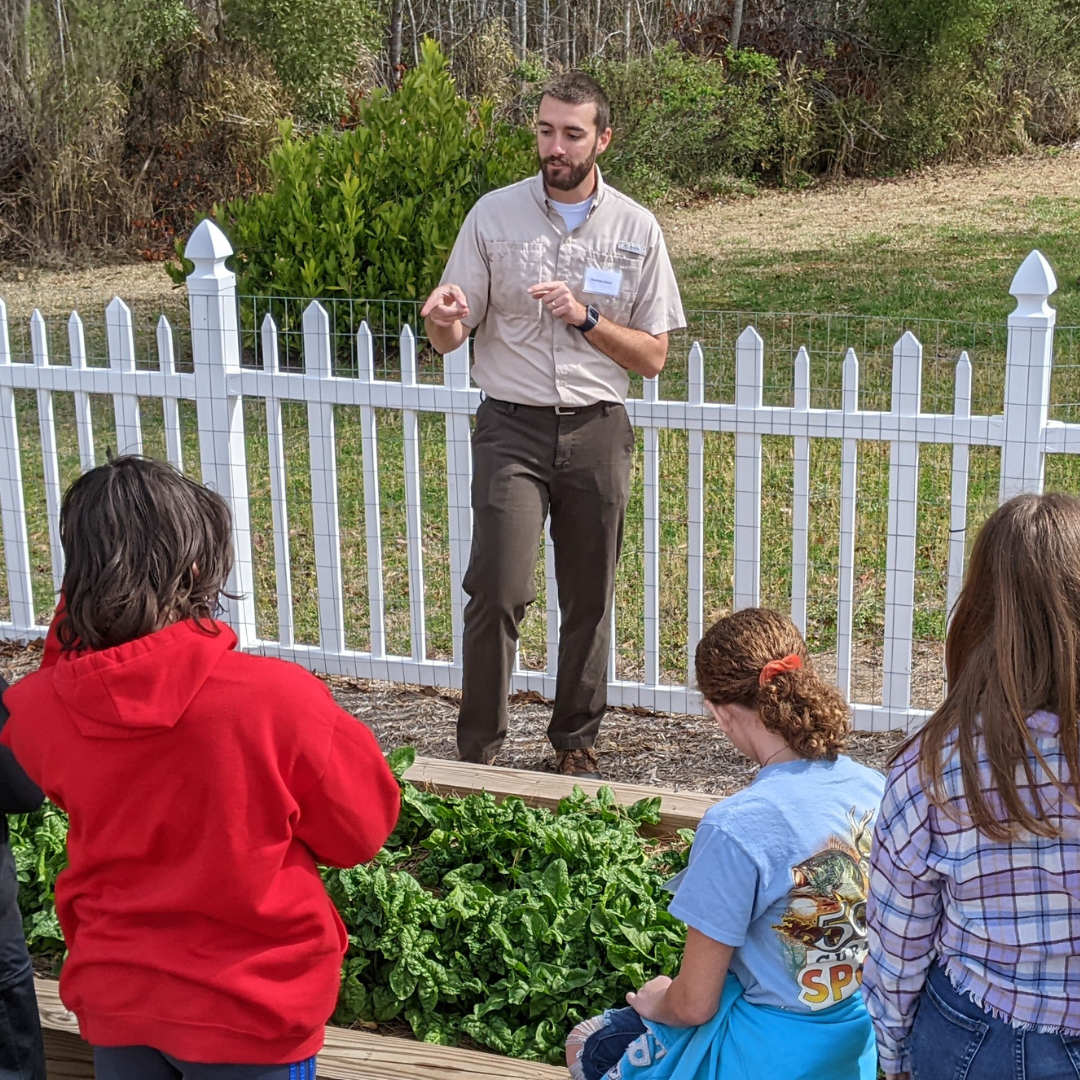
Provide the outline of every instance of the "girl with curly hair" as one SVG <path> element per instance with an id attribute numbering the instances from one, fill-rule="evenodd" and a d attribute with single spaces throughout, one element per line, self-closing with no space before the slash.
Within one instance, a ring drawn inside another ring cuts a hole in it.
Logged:
<path id="1" fill-rule="evenodd" d="M 804 640 L 788 618 L 765 609 L 747 609 L 720 620 L 704 635 L 696 651 L 697 680 L 707 708 L 734 746 L 762 767 L 750 786 L 712 806 L 697 828 L 688 867 L 667 886 L 675 893 L 668 911 L 688 926 L 685 950 L 677 977 L 658 976 L 627 997 L 628 1005 L 578 1025 L 568 1038 L 567 1059 L 574 1080 L 665 1080 L 875 1080 L 874 1035 L 859 990 L 866 941 L 865 908 L 870 837 L 884 782 L 881 775 L 843 755 L 850 724 L 848 708 L 836 689 L 815 674 Z"/>

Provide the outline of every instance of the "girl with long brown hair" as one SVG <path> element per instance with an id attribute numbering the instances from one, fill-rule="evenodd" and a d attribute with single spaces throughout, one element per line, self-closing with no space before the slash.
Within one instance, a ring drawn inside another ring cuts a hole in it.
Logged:
<path id="1" fill-rule="evenodd" d="M 944 651 L 949 688 L 945 701 L 895 758 L 875 832 L 868 913 L 871 946 L 862 988 L 876 1028 L 880 1057 L 887 1076 L 934 1080 L 1050 1080 L 1080 1077 L 1080 803 L 1078 799 L 1078 711 L 1080 707 L 1080 499 L 1064 494 L 1018 495 L 992 514 L 976 539 L 965 584 L 955 608 Z"/>
<path id="2" fill-rule="evenodd" d="M 675 893 L 668 911 L 688 926 L 686 945 L 677 978 L 656 977 L 627 997 L 629 1006 L 580 1023 L 567 1042 L 567 1059 L 573 1080 L 666 1080 L 876 1080 L 873 1031 L 858 989 L 866 938 L 864 915 L 870 835 L 884 777 L 843 755 L 850 724 L 848 708 L 835 688 L 815 674 L 804 640 L 788 618 L 770 610 L 747 609 L 720 620 L 704 635 L 696 651 L 697 680 L 708 710 L 735 747 L 762 766 L 751 785 L 711 807 L 697 829 L 687 869 L 668 885 Z"/>

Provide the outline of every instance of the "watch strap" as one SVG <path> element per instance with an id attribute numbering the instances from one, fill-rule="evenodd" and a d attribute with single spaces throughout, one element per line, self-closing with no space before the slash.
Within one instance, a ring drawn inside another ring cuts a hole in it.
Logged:
<path id="1" fill-rule="evenodd" d="M 599 312 L 595 306 L 589 305 L 586 309 L 586 318 L 583 323 L 575 325 L 575 329 L 584 334 L 595 328 L 599 321 L 600 317 Z"/>

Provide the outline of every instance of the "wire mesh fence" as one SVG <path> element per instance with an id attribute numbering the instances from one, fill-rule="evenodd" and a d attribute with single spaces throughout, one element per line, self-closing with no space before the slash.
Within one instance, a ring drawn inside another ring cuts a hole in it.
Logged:
<path id="1" fill-rule="evenodd" d="M 337 389 L 337 380 L 360 383 L 366 356 L 361 324 L 370 331 L 370 373 L 378 383 L 399 384 L 407 367 L 419 388 L 442 388 L 447 365 L 425 340 L 417 302 L 320 300 L 326 316 L 319 333 L 305 323 L 309 299 L 241 297 L 235 304 L 237 377 L 267 369 L 266 341 L 276 341 L 278 372 L 308 380 L 317 335 L 336 389 L 236 394 L 242 428 L 255 640 L 272 643 L 280 630 L 282 526 L 274 511 L 287 506 L 289 600 L 295 644 L 317 650 L 325 634 L 326 574 L 319 538 L 327 469 L 332 469 L 344 651 L 370 655 L 376 634 L 372 613 L 379 605 L 384 654 L 452 666 L 456 656 L 453 509 L 448 502 L 448 417 L 458 407 L 409 407 Z M 955 417 L 958 364 L 966 353 L 971 363 L 970 413 L 986 419 L 1003 415 L 1009 334 L 1004 324 L 789 313 L 691 311 L 687 329 L 671 336 L 669 359 L 656 388 L 659 412 L 644 403 L 641 379 L 632 379 L 630 410 L 659 435 L 651 452 L 638 440 L 616 596 L 615 680 L 641 687 L 653 652 L 660 688 L 691 685 L 687 628 L 737 604 L 736 553 L 742 528 L 732 509 L 745 494 L 736 465 L 740 419 L 719 412 L 703 426 L 679 422 L 669 403 L 688 402 L 694 342 L 701 346 L 705 403 L 728 407 L 735 401 L 740 334 L 752 325 L 761 336 L 760 412 L 795 409 L 799 349 L 809 353 L 808 410 L 845 411 L 845 359 L 858 358 L 853 413 L 896 414 L 894 348 L 908 331 L 922 346 L 915 414 Z M 897 535 L 912 532 L 910 710 L 930 709 L 941 699 L 943 644 L 959 512 L 966 543 L 999 499 L 1002 452 L 998 435 L 907 439 L 918 450 L 898 461 L 898 438 L 876 434 L 863 423 L 811 433 L 802 420 L 779 422 L 753 429 L 758 464 L 756 536 L 760 602 L 786 611 L 801 602 L 808 640 L 825 672 L 849 675 L 852 699 L 871 707 L 885 704 L 890 676 L 887 643 Z M 174 295 L 131 314 L 129 366 L 119 366 L 108 317 L 82 312 L 79 326 L 87 370 L 111 369 L 113 382 L 50 384 L 46 395 L 29 377 L 10 384 L 21 462 L 20 482 L 34 612 L 43 624 L 53 604 L 56 554 L 50 527 L 50 472 L 62 491 L 87 462 L 78 395 L 86 397 L 94 460 L 119 447 L 117 389 L 124 386 L 139 404 L 141 449 L 174 459 L 192 476 L 203 479 L 207 434 L 196 391 L 193 332 L 184 298 Z M 11 367 L 42 363 L 42 341 L 52 368 L 71 365 L 73 327 L 69 317 L 41 319 L 36 342 L 27 319 L 8 321 Z M 1080 327 L 1056 329 L 1048 414 L 1051 421 L 1075 423 L 1080 415 Z M 550 672 L 549 580 L 541 541 L 536 562 L 537 596 L 521 627 L 520 664 L 523 672 Z M 1047 455 L 1046 487 L 1080 491 L 1077 454 Z M 691 587 L 691 520 L 702 518 L 700 596 Z M 313 432 L 313 407 L 329 409 L 333 444 L 328 458 Z M 380 598 L 372 605 L 371 514 L 378 515 Z M 160 372 L 166 338 L 175 375 L 191 381 L 152 385 L 139 377 Z M 0 578 L 0 618 L 14 624 L 10 592 L 11 566 Z M 897 489 L 906 482 L 914 495 L 912 522 L 897 519 Z M 377 471 L 365 461 L 364 410 L 377 434 Z M 656 638 L 646 622 L 646 580 L 655 580 Z M 647 506 L 645 477 L 652 468 L 658 483 L 656 507 Z M 703 459 L 700 494 L 688 484 L 695 453 Z M 962 507 L 956 498 L 957 446 L 964 448 Z M 423 642 L 416 643 L 417 590 L 422 592 Z M 280 482 L 275 489 L 274 440 L 281 448 Z M 365 484 L 376 477 L 380 496 L 374 504 Z M 805 500 L 800 493 L 799 468 L 806 468 Z M 5 560 L 12 552 L 5 513 Z M 176 406 L 170 422 L 167 390 Z"/>

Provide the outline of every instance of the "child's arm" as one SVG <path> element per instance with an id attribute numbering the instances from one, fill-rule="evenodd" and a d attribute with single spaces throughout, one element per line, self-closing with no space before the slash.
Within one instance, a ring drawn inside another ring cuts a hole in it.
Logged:
<path id="1" fill-rule="evenodd" d="M 874 836 L 867 910 L 869 954 L 864 966 L 862 991 L 876 1031 L 880 1064 L 887 1077 L 898 1078 L 909 1072 L 909 1060 L 905 1046 L 928 970 L 936 955 L 935 942 L 942 913 L 942 878 L 927 863 L 931 839 L 928 800 L 919 783 L 917 754 L 911 753 L 896 767 L 887 785 Z"/>
<path id="2" fill-rule="evenodd" d="M 389 768 L 371 731 L 363 723 L 334 706 L 338 716 L 330 752 L 321 778 L 298 800 L 300 811 L 294 834 L 310 848 L 319 862 L 332 866 L 346 868 L 368 861 L 378 852 L 395 827 L 400 807 L 400 788 Z"/>
<path id="3" fill-rule="evenodd" d="M 684 955 L 677 977 L 673 980 L 661 975 L 647 983 L 636 993 L 627 993 L 627 1001 L 642 1018 L 675 1027 L 691 1027 L 707 1023 L 716 1014 L 734 947 L 713 940 L 689 926 Z"/>
<path id="4" fill-rule="evenodd" d="M 0 742 L 0 814 L 17 813 L 26 813 L 36 809 L 43 803 L 44 795 L 40 789 L 27 775 L 17 761 L 10 747 Z M 0 676 L 0 731 L 1 733 L 9 717 L 8 709 L 2 704 L 2 693 L 9 688 L 7 682 Z"/>

